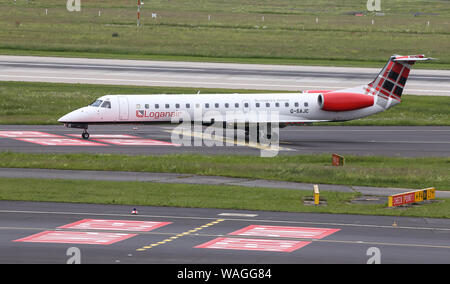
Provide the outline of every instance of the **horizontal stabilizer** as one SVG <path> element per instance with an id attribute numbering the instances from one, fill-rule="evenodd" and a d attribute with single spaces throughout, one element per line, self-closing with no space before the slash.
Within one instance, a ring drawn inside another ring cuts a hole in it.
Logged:
<path id="1" fill-rule="evenodd" d="M 407 62 L 424 61 L 435 60 L 435 58 L 428 58 L 423 55 L 410 55 L 406 56 L 394 55 L 393 57 L 393 61 L 398 62 Z"/>

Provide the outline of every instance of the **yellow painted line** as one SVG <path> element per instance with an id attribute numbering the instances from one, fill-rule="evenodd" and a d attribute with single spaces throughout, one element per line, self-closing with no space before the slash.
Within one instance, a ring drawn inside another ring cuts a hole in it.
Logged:
<path id="1" fill-rule="evenodd" d="M 221 222 L 225 221 L 225 219 L 217 219 L 217 220 L 201 226 L 193 229 L 176 235 L 162 241 L 160 241 L 156 243 L 144 246 L 141 248 L 136 249 L 136 251 L 146 251 L 146 250 L 159 245 L 161 244 L 165 244 L 174 240 L 178 238 L 201 230 L 208 227 L 212 226 Z"/>

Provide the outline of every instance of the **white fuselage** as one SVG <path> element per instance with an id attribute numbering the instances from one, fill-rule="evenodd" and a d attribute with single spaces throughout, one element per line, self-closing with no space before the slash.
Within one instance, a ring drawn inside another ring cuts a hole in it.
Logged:
<path id="1" fill-rule="evenodd" d="M 360 118 L 386 110 L 375 103 L 372 106 L 350 111 L 323 111 L 318 102 L 318 93 L 262 93 L 258 94 L 207 94 L 185 95 L 108 95 L 101 97 L 92 105 L 78 109 L 60 118 L 58 122 L 67 123 L 84 123 L 88 124 L 117 123 L 167 123 L 179 121 L 186 121 L 188 117 L 192 121 L 210 121 L 212 117 L 216 121 L 232 122 L 238 118 L 245 120 L 256 113 L 263 113 L 270 112 L 278 114 L 278 122 L 283 123 L 333 121 L 345 121 Z M 251 122 L 275 122 L 271 118 L 263 119 Z"/>
<path id="2" fill-rule="evenodd" d="M 84 129 L 82 136 L 85 140 L 89 138 L 87 130 L 89 124 L 146 123 L 180 123 L 189 121 L 208 125 L 221 126 L 227 129 L 230 124 L 236 126 L 243 123 L 247 134 L 252 126 L 256 124 L 257 136 L 261 135 L 258 127 L 266 125 L 283 127 L 290 124 L 314 122 L 343 121 L 358 119 L 384 111 L 400 103 L 403 91 L 412 66 L 416 62 L 432 60 L 422 55 L 412 55 L 406 56 L 392 55 L 373 81 L 365 85 L 335 91 L 327 90 L 311 90 L 301 93 L 218 94 L 174 95 L 108 95 L 101 97 L 89 106 L 78 109 L 61 117 L 58 121 L 64 123 L 67 127 Z M 266 137 L 271 136 L 267 130 Z"/>

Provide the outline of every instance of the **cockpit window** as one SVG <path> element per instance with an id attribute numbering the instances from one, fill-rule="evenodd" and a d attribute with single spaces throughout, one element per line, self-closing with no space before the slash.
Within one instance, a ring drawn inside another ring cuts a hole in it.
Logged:
<path id="1" fill-rule="evenodd" d="M 91 104 L 89 105 L 95 107 L 99 107 L 103 101 L 101 100 L 97 100 L 95 101 Z"/>
<path id="2" fill-rule="evenodd" d="M 111 102 L 109 101 L 104 101 L 102 105 L 100 106 L 103 108 L 111 108 Z"/>

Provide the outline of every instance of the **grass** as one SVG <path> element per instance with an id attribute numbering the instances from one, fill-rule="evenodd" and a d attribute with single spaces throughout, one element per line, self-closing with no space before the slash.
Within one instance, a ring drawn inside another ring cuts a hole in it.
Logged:
<path id="1" fill-rule="evenodd" d="M 335 184 L 420 189 L 434 186 L 437 190 L 450 190 L 450 177 L 448 173 L 450 158 L 409 158 L 350 156 L 346 156 L 346 165 L 342 167 L 332 167 L 330 154 L 314 155 L 277 156 L 269 159 L 253 156 L 221 155 L 179 154 L 144 156 L 135 156 L 104 154 L 33 154 L 2 152 L 0 156 L 0 167 L 21 168 L 32 168 L 90 170 L 130 171 L 143 172 L 165 172 L 220 176 L 251 178 L 325 184 Z"/>
<path id="2" fill-rule="evenodd" d="M 286 0 L 258 1 L 257 5 L 251 0 L 211 1 L 184 0 L 174 1 L 153 1 L 142 9 L 142 27 L 136 28 L 136 1 L 115 0 L 82 2 L 82 10 L 78 12 L 67 12 L 65 1 L 49 0 L 44 2 L 0 0 L 0 53 L 30 55 L 28 54 L 99 57 L 119 57 L 123 58 L 188 60 L 267 63 L 360 66 L 384 63 L 391 54 L 414 54 L 421 53 L 441 59 L 435 63 L 423 65 L 422 68 L 450 69 L 450 4 L 444 1 L 422 1 L 418 0 L 384 1 L 382 7 L 383 16 L 375 16 L 367 11 L 366 1 L 350 0 L 332 4 L 324 0 L 315 1 L 311 0 L 299 1 Z M 363 12 L 366 16 L 354 17 L 352 12 Z M 151 13 L 157 13 L 157 19 L 151 19 Z"/>
<path id="3" fill-rule="evenodd" d="M 76 84 L 42 83 L 13 82 L 0 82 L 0 124 L 57 124 L 57 119 L 63 115 L 76 109 L 87 105 L 99 97 L 108 94 L 161 94 L 165 93 L 174 94 L 196 94 L 200 89 L 202 93 L 223 93 L 246 92 L 251 92 L 253 91 L 237 90 L 186 88 L 159 87 L 122 86 L 104 85 Z"/>
<path id="4" fill-rule="evenodd" d="M 212 89 L 157 87 L 121 86 L 80 84 L 41 83 L 24 82 L 0 82 L 0 124 L 57 124 L 57 119 L 63 115 L 82 106 L 86 106 L 100 96 L 108 94 L 196 94 L 200 89 L 202 93 L 231 93 L 270 92 L 268 91 Z M 413 96 L 403 95 L 403 103 L 385 112 L 362 119 L 333 125 L 422 125 L 449 126 L 450 122 L 448 97 L 430 96 Z"/>
<path id="5" fill-rule="evenodd" d="M 321 193 L 321 198 L 327 202 L 327 206 L 312 206 L 304 205 L 302 201 L 305 197 L 310 197 L 312 192 L 282 189 L 250 188 L 235 186 L 215 186 L 172 184 L 165 184 L 138 182 L 116 182 L 94 181 L 64 180 L 20 179 L 0 178 L 0 200 L 42 201 L 55 202 L 67 202 L 105 204 L 121 204 L 135 206 L 156 206 L 189 207 L 253 210 L 299 212 L 365 214 L 404 216 L 415 216 L 441 218 L 449 218 L 450 204 L 447 199 L 440 202 L 406 208 L 387 209 L 385 204 L 372 205 L 350 204 L 349 201 L 358 195 L 355 193 L 348 193 L 326 192 Z"/>

